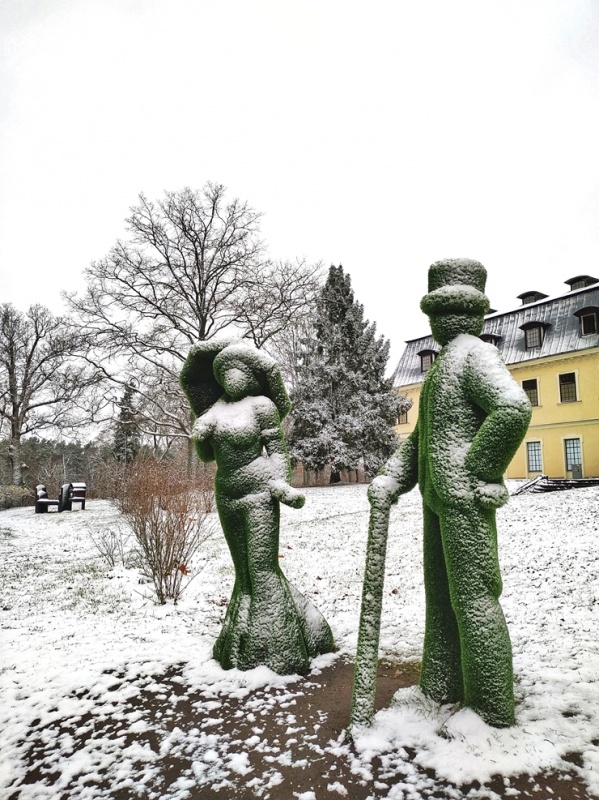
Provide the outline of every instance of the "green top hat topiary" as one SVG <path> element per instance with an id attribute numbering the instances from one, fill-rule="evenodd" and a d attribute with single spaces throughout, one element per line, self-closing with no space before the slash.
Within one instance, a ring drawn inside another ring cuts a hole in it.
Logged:
<path id="1" fill-rule="evenodd" d="M 487 273 L 485 268 L 479 261 L 464 259 L 445 259 L 434 263 L 430 266 L 428 276 L 428 288 L 429 292 L 421 301 L 421 309 L 429 316 L 441 314 L 464 314 L 483 315 L 488 313 L 490 305 L 488 299 L 484 293 Z"/>

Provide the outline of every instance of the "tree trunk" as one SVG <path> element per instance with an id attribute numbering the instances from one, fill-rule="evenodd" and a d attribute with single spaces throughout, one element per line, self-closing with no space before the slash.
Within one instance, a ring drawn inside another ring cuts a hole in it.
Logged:
<path id="1" fill-rule="evenodd" d="M 10 458 L 12 473 L 12 484 L 16 486 L 23 486 L 22 470 L 21 451 L 20 437 L 13 437 L 8 448 L 9 460 Z"/>
<path id="2" fill-rule="evenodd" d="M 194 440 L 190 435 L 187 441 L 187 470 L 188 478 L 194 480 L 197 475 L 197 469 L 198 463 Z"/>

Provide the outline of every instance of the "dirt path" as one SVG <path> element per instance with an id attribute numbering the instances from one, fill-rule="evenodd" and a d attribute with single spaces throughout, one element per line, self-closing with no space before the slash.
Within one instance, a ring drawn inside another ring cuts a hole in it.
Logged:
<path id="1" fill-rule="evenodd" d="M 206 696 L 186 689 L 180 668 L 159 677 L 161 692 L 145 691 L 142 679 L 132 684 L 128 707 L 112 717 L 100 698 L 90 713 L 71 719 L 63 719 L 44 728 L 34 727 L 24 745 L 29 766 L 25 780 L 8 794 L 7 800 L 32 797 L 35 786 L 57 800 L 75 800 L 79 797 L 102 797 L 118 799 L 171 797 L 175 788 L 190 800 L 251 800 L 256 797 L 266 800 L 340 800 L 345 797 L 355 800 L 387 797 L 392 786 L 402 785 L 403 799 L 428 798 L 460 800 L 468 795 L 472 798 L 535 798 L 541 800 L 589 800 L 590 796 L 575 771 L 520 776 L 506 780 L 498 776 L 487 786 L 472 785 L 457 787 L 436 779 L 431 772 L 419 770 L 404 774 L 375 759 L 368 770 L 360 768 L 349 747 L 342 744 L 342 735 L 348 723 L 354 665 L 340 660 L 320 674 L 282 689 L 258 690 L 240 698 Z M 71 736 L 73 754 L 97 738 L 99 751 L 103 742 L 120 738 L 123 751 L 133 744 L 149 747 L 156 756 L 149 779 L 124 785 L 101 774 L 73 777 L 71 782 L 51 793 L 66 765 L 57 759 L 54 742 L 63 740 Z M 417 668 L 412 664 L 398 665 L 380 663 L 376 708 L 387 706 L 395 690 L 417 682 Z M 148 722 L 130 731 L 122 722 L 129 717 Z M 113 675 L 122 686 L 126 679 L 121 675 Z M 578 757 L 571 755 L 573 765 Z"/>

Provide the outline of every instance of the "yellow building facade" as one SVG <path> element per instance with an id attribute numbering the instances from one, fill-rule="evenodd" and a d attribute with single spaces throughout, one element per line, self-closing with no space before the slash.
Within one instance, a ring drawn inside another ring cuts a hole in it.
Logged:
<path id="1" fill-rule="evenodd" d="M 551 299 L 537 291 L 521 294 L 522 306 L 508 313 L 495 312 L 487 316 L 481 337 L 498 347 L 513 377 L 522 387 L 530 399 L 533 410 L 529 429 L 506 474 L 507 478 L 533 478 L 543 474 L 553 478 L 576 478 L 599 477 L 599 281 L 589 276 L 578 276 L 565 282 L 572 287 L 566 294 Z M 440 349 L 431 336 L 408 341 L 393 378 L 396 391 L 413 403 L 406 414 L 400 415 L 396 431 L 400 440 L 406 438 L 416 425 L 420 392 L 426 372 Z"/>

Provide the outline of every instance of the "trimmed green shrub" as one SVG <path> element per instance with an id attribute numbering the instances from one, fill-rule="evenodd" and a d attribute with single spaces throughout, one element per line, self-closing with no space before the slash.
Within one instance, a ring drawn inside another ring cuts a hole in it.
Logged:
<path id="1" fill-rule="evenodd" d="M 429 270 L 429 292 L 420 305 L 429 316 L 434 339 L 443 347 L 426 375 L 421 394 L 417 427 L 389 461 L 368 490 L 374 516 L 381 519 L 391 504 L 418 482 L 423 499 L 424 525 L 424 575 L 426 606 L 426 625 L 420 686 L 423 692 L 439 703 L 463 702 L 492 725 L 503 728 L 514 723 L 512 653 L 508 631 L 499 601 L 502 585 L 498 561 L 495 510 L 509 499 L 502 477 L 527 430 L 532 411 L 527 396 L 512 378 L 495 346 L 478 339 L 489 304 L 484 292 L 486 272 L 482 264 L 465 258 L 434 263 Z M 374 706 L 354 693 L 354 721 L 367 722 Z M 384 555 L 385 540 L 379 536 L 375 547 Z"/>
<path id="2" fill-rule="evenodd" d="M 330 628 L 318 610 L 287 581 L 279 566 L 279 527 L 281 502 L 295 508 L 303 506 L 304 496 L 290 486 L 290 465 L 280 421 L 290 410 L 290 403 L 277 365 L 271 358 L 249 345 L 230 341 L 223 342 L 202 342 L 191 351 L 181 373 L 181 383 L 196 418 L 193 431 L 198 456 L 205 461 L 216 460 L 215 494 L 218 513 L 235 568 L 235 583 L 222 630 L 214 647 L 214 656 L 224 668 L 236 667 L 245 671 L 263 664 L 280 674 L 306 673 L 311 656 L 332 650 L 333 642 Z"/>

